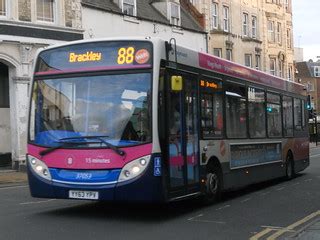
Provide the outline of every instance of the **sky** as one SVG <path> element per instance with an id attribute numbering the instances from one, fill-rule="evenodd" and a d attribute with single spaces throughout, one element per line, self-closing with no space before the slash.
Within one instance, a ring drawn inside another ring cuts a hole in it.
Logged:
<path id="1" fill-rule="evenodd" d="M 294 45 L 296 47 L 300 47 L 304 49 L 304 60 L 307 61 L 310 59 L 317 60 L 317 56 L 320 56 L 320 0 L 292 0 L 293 14 L 293 23 Z"/>

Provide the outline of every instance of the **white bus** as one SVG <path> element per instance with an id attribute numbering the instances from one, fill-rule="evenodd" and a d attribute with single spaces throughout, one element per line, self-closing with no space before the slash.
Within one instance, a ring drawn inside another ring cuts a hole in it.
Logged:
<path id="1" fill-rule="evenodd" d="M 126 201 L 168 202 L 202 195 L 208 200 L 215 200 L 222 191 L 285 176 L 291 178 L 309 165 L 309 149 L 305 91 L 301 85 L 203 53 L 194 51 L 160 39 L 149 38 L 125 38 L 79 41 L 47 48 L 40 52 L 37 57 L 30 99 L 28 150 L 28 174 L 31 193 L 33 197 Z"/>

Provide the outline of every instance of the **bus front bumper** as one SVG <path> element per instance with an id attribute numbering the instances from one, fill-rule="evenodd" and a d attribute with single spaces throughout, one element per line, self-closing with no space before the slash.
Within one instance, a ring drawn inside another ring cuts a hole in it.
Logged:
<path id="1" fill-rule="evenodd" d="M 118 182 L 107 184 L 83 184 L 63 183 L 54 181 L 49 181 L 40 177 L 28 166 L 28 176 L 30 192 L 33 197 L 42 198 L 70 199 L 70 191 L 81 192 L 93 192 L 98 193 L 98 201 L 119 201 L 142 202 L 163 202 L 165 200 L 161 176 L 154 176 L 153 164 L 150 164 L 144 173 L 140 176 L 134 179 L 124 182 Z"/>

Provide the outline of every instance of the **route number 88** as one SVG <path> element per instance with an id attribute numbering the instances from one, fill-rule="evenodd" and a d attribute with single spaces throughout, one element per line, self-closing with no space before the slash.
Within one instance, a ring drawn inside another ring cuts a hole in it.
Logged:
<path id="1" fill-rule="evenodd" d="M 124 63 L 129 64 L 133 63 L 134 59 L 134 57 L 135 49 L 133 47 L 129 47 L 127 48 L 120 48 L 118 52 L 118 59 L 117 61 L 119 65 L 126 64 Z"/>

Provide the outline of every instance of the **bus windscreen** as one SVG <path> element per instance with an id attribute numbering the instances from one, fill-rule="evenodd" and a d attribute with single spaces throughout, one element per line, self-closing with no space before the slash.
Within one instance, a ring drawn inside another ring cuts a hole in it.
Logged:
<path id="1" fill-rule="evenodd" d="M 146 68 L 152 66 L 152 45 L 150 42 L 140 41 L 122 41 L 110 42 L 107 41 L 103 42 L 84 43 L 65 46 L 60 48 L 56 48 L 44 51 L 39 55 L 35 73 L 37 75 L 52 74 L 56 73 L 90 71 L 126 69 L 139 68 Z"/>

